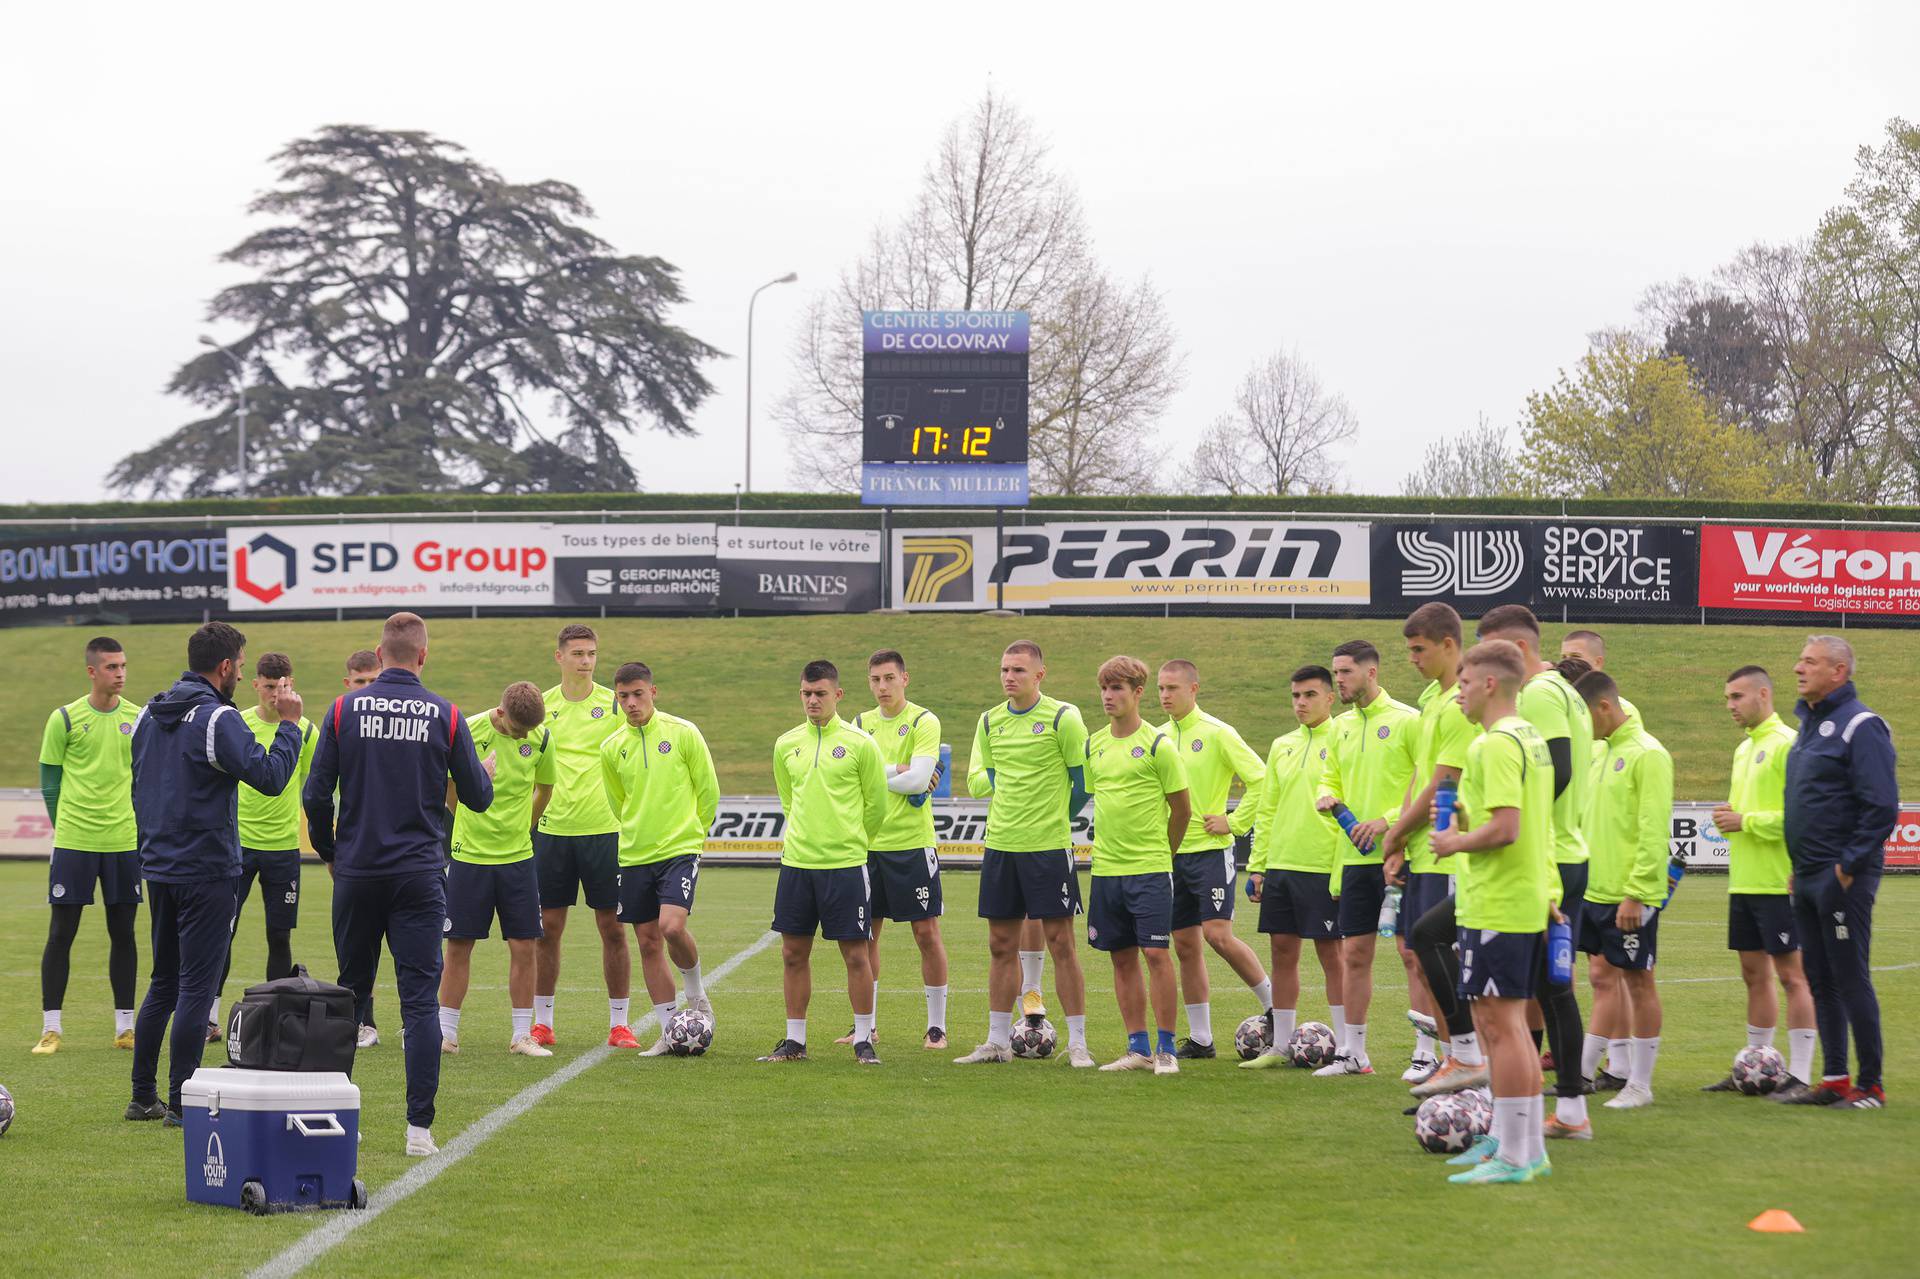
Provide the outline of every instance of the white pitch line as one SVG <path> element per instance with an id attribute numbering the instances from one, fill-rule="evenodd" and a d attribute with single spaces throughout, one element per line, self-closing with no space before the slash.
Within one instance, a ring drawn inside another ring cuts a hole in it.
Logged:
<path id="1" fill-rule="evenodd" d="M 503 1128 L 560 1087 L 613 1054 L 614 1050 L 602 1044 L 519 1092 L 502 1105 L 480 1118 L 434 1155 L 426 1158 L 393 1182 L 373 1193 L 365 1210 L 338 1210 L 323 1224 L 250 1273 L 249 1279 L 291 1279 L 353 1234 L 428 1185 Z M 770 930 L 746 948 L 729 958 L 704 979 L 706 984 L 716 984 L 746 962 L 765 951 L 780 935 Z"/>

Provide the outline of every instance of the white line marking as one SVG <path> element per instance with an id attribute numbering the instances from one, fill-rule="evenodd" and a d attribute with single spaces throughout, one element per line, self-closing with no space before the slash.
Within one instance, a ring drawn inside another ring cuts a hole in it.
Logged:
<path id="1" fill-rule="evenodd" d="M 366 1210 L 338 1210 L 323 1224 L 250 1273 L 249 1279 L 290 1279 L 386 1211 L 421 1190 L 503 1128 L 560 1087 L 613 1054 L 614 1050 L 602 1044 L 533 1084 L 475 1122 L 434 1155 L 426 1158 L 393 1182 L 373 1193 Z M 746 948 L 727 959 L 703 980 L 708 985 L 717 984 L 740 966 L 766 950 L 780 935 L 770 930 Z"/>

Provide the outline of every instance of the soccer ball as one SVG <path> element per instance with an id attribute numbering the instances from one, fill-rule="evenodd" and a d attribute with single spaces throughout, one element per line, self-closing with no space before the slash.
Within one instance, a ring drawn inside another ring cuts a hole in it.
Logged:
<path id="1" fill-rule="evenodd" d="M 1420 1105 L 1415 1116 L 1415 1136 L 1421 1147 L 1431 1153 L 1440 1154 L 1458 1153 L 1466 1149 L 1476 1134 L 1474 1126 L 1475 1110 L 1473 1104 L 1460 1094 L 1440 1094 L 1426 1098 Z"/>
<path id="2" fill-rule="evenodd" d="M 1247 1017 L 1236 1029 L 1234 1041 L 1236 1050 L 1241 1060 L 1250 1060 L 1263 1054 L 1271 1044 L 1271 1022 L 1265 1013 Z"/>
<path id="3" fill-rule="evenodd" d="M 0 1086 L 0 1136 L 4 1136 L 11 1126 L 15 1117 L 16 1110 L 14 1100 L 11 1094 L 4 1086 Z"/>
<path id="4" fill-rule="evenodd" d="M 1296 1067 L 1315 1068 L 1331 1064 L 1335 1058 L 1337 1047 L 1333 1030 L 1324 1023 L 1309 1021 L 1298 1026 L 1291 1037 L 1288 1046 L 1289 1058 Z"/>
<path id="5" fill-rule="evenodd" d="M 1737 1088 L 1743 1095 L 1754 1096 L 1770 1094 L 1783 1086 L 1788 1077 L 1787 1065 L 1781 1053 L 1771 1046 L 1745 1047 L 1733 1059 L 1731 1074 Z"/>
<path id="6" fill-rule="evenodd" d="M 1468 1106 L 1473 1135 L 1481 1135 L 1490 1132 L 1493 1115 L 1493 1100 L 1489 1089 L 1483 1087 L 1466 1089 L 1456 1094 Z"/>
<path id="7" fill-rule="evenodd" d="M 687 1057 L 705 1054 L 712 1041 L 715 1022 L 710 1014 L 695 1008 L 683 1007 L 671 1015 L 664 1031 L 670 1055 Z"/>
<path id="8" fill-rule="evenodd" d="M 1051 1055 L 1057 1044 L 1057 1034 L 1051 1022 L 1044 1018 L 1022 1018 L 1011 1030 L 1011 1045 L 1014 1056 L 1027 1059 L 1044 1059 Z"/>

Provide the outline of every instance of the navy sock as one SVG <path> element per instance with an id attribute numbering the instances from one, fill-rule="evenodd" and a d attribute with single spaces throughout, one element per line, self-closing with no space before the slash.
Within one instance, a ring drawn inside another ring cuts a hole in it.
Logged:
<path id="1" fill-rule="evenodd" d="M 1171 1055 L 1175 1050 L 1175 1039 L 1172 1031 L 1165 1029 L 1159 1029 L 1157 1033 L 1157 1052 Z"/>
<path id="2" fill-rule="evenodd" d="M 1145 1030 L 1138 1032 L 1130 1032 L 1128 1038 L 1129 1052 L 1143 1056 L 1150 1055 L 1149 1038 Z"/>

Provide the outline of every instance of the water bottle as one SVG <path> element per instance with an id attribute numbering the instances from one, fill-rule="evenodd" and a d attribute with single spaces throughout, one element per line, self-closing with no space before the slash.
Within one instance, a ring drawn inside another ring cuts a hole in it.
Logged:
<path id="1" fill-rule="evenodd" d="M 934 785 L 931 793 L 924 791 L 909 796 L 910 805 L 916 807 L 923 806 L 932 797 L 950 798 L 951 792 L 950 780 L 951 750 L 949 744 L 942 743 L 933 779 Z"/>
<path id="2" fill-rule="evenodd" d="M 1549 980 L 1556 985 L 1569 985 L 1573 977 L 1573 952 L 1570 923 L 1561 919 L 1551 921 L 1546 934 L 1549 953 Z"/>
<path id="3" fill-rule="evenodd" d="M 1358 823 L 1358 819 L 1344 803 L 1336 803 L 1329 811 L 1345 833 L 1351 842 L 1353 838 L 1353 832 Z"/>
<path id="4" fill-rule="evenodd" d="M 1457 780 L 1441 781 L 1436 790 L 1433 829 L 1437 831 L 1450 830 L 1457 800 Z"/>
<path id="5" fill-rule="evenodd" d="M 1686 871 L 1686 866 L 1682 857 L 1676 854 L 1670 858 L 1667 875 L 1667 892 L 1660 909 L 1665 910 Z"/>
<path id="6" fill-rule="evenodd" d="M 1378 920 L 1377 927 L 1378 936 L 1384 939 L 1395 937 L 1397 929 L 1397 917 L 1403 890 L 1391 886 L 1387 891 Z"/>

